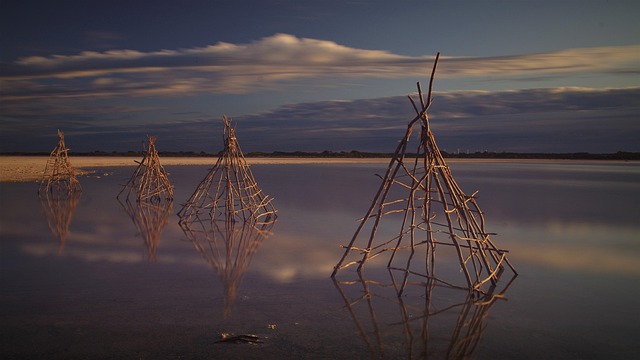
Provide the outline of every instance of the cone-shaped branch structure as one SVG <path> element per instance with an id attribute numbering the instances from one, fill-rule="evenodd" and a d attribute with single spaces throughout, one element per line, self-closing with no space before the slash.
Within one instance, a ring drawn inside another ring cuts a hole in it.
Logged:
<path id="1" fill-rule="evenodd" d="M 64 139 L 64 135 L 62 131 L 58 129 L 57 133 L 58 137 L 58 143 L 51 153 L 47 161 L 38 189 L 38 194 L 45 196 L 63 196 L 70 195 L 74 193 L 81 192 L 81 187 L 79 182 L 76 177 L 75 171 L 70 162 L 68 155 L 68 149 L 65 144 Z"/>
<path id="2" fill-rule="evenodd" d="M 206 214 L 213 220 L 220 217 L 225 218 L 229 217 L 233 220 L 244 221 L 252 219 L 267 221 L 275 217 L 276 210 L 272 204 L 272 198 L 264 194 L 258 185 L 246 161 L 236 138 L 235 129 L 231 125 L 231 121 L 223 116 L 224 126 L 224 149 L 220 154 L 216 163 L 205 178 L 201 182 L 178 214 L 183 222 L 189 222 Z"/>
<path id="3" fill-rule="evenodd" d="M 164 200 L 171 201 L 173 198 L 173 188 L 168 177 L 168 174 L 160 162 L 159 156 L 155 146 L 156 137 L 148 136 L 148 143 L 147 147 L 144 151 L 144 155 L 141 161 L 135 161 L 139 164 L 131 177 L 117 196 L 118 199 L 126 190 L 126 197 L 127 201 L 134 193 L 137 202 L 150 202 L 156 204 L 160 203 Z"/>
<path id="4" fill-rule="evenodd" d="M 410 123 L 392 158 L 371 206 L 360 224 L 333 272 L 332 277 L 341 269 L 354 265 L 361 271 L 366 262 L 382 254 L 389 254 L 387 267 L 405 273 L 401 293 L 410 275 L 417 275 L 451 285 L 482 291 L 483 285 L 488 282 L 494 285 L 506 265 L 515 273 L 507 258 L 507 251 L 496 247 L 485 228 L 484 216 L 476 202 L 475 194 L 467 196 L 455 181 L 437 145 L 430 129 L 427 111 L 431 103 L 432 85 L 439 57 L 439 53 L 432 71 L 428 96 L 425 102 L 419 82 L 418 87 L 420 107 L 410 98 L 417 115 Z M 436 274 L 436 263 L 440 262 L 444 268 L 451 270 L 451 264 L 457 260 L 459 268 Z M 419 138 L 411 143 L 411 135 L 415 127 L 419 127 Z M 459 272 L 463 274 L 465 283 L 458 283 Z M 415 151 L 416 156 L 411 158 L 406 157 L 408 151 Z M 387 232 L 389 226 L 401 229 Z M 450 280 L 445 274 L 456 273 Z M 436 248 L 440 252 L 436 258 Z"/>

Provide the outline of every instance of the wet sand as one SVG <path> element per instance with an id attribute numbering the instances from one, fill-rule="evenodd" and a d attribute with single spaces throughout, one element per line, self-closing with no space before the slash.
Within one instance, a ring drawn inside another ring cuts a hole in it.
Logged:
<path id="1" fill-rule="evenodd" d="M 36 181 L 40 179 L 44 170 L 48 156 L 0 156 L 0 182 L 27 182 Z M 380 158 L 262 158 L 246 158 L 248 164 L 338 164 L 343 163 L 347 164 L 354 163 L 362 164 L 367 163 L 387 163 L 390 159 Z M 86 173 L 88 169 L 99 167 L 128 166 L 137 166 L 140 159 L 136 157 L 74 157 L 70 159 L 72 164 L 79 172 L 79 174 Z M 214 165 L 217 159 L 209 157 L 198 158 L 182 157 L 166 157 L 161 159 L 162 165 Z"/>

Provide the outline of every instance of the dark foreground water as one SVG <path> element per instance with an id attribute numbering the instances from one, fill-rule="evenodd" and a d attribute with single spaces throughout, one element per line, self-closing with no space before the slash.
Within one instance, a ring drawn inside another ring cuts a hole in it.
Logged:
<path id="1" fill-rule="evenodd" d="M 84 190 L 79 201 L 42 203 L 36 195 L 36 184 L 0 184 L 0 351 L 2 358 L 57 359 L 83 358 L 166 359 L 254 358 L 259 359 L 459 358 L 498 359 L 627 359 L 640 358 L 640 166 L 637 162 L 451 162 L 454 177 L 468 194 L 480 189 L 479 200 L 495 243 L 510 251 L 509 258 L 520 274 L 511 282 L 503 276 L 500 289 L 505 297 L 485 302 L 467 298 L 467 292 L 439 287 L 410 286 L 399 299 L 384 268 L 373 264 L 365 270 L 364 282 L 349 270 L 340 273 L 342 280 L 356 280 L 336 284 L 328 277 L 357 226 L 356 219 L 363 216 L 381 181 L 372 174 L 385 172 L 386 165 L 253 165 L 254 175 L 266 193 L 274 197 L 279 217 L 269 236 L 238 240 L 230 256 L 223 245 L 194 242 L 178 225 L 177 212 L 207 171 L 207 166 L 167 166 L 176 189 L 176 203 L 165 212 L 133 212 L 133 218 L 114 197 L 135 168 L 104 168 L 80 179 Z M 221 333 L 257 335 L 262 343 L 216 343 Z"/>

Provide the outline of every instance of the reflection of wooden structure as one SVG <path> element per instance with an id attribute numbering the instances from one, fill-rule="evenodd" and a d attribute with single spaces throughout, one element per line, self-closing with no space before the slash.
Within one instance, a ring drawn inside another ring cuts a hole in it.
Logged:
<path id="1" fill-rule="evenodd" d="M 391 277 L 391 281 L 383 282 L 367 279 L 360 273 L 356 281 L 339 281 L 333 280 L 360 335 L 363 339 L 373 358 L 392 358 L 421 359 L 429 358 L 444 359 L 464 359 L 473 358 L 486 326 L 485 322 L 491 308 L 497 299 L 503 299 L 510 282 L 501 291 L 491 286 L 485 293 L 438 284 L 434 279 L 419 283 L 408 283 L 403 286 Z"/>
<path id="2" fill-rule="evenodd" d="M 80 198 L 80 192 L 74 192 L 70 194 L 65 194 L 62 196 L 53 196 L 49 194 L 40 197 L 41 204 L 49 227 L 53 233 L 59 240 L 58 254 L 62 253 L 69 230 L 69 226 L 77 204 Z"/>
<path id="3" fill-rule="evenodd" d="M 173 207 L 173 201 L 168 201 L 152 202 L 144 201 L 133 203 L 128 199 L 120 203 L 132 220 L 138 232 L 143 238 L 148 251 L 148 258 L 151 262 L 156 260 L 156 251 L 160 236 L 162 230 L 167 223 L 170 214 Z"/>
<path id="4" fill-rule="evenodd" d="M 410 275 L 417 275 L 425 279 L 481 291 L 487 282 L 494 285 L 506 265 L 515 273 L 506 256 L 508 251 L 496 247 L 486 230 L 483 214 L 477 204 L 475 194 L 467 196 L 457 184 L 436 143 L 430 128 L 427 111 L 431 103 L 432 86 L 439 55 L 435 59 L 426 102 L 418 82 L 419 106 L 410 98 L 417 115 L 408 125 L 405 135 L 401 140 L 390 162 L 379 189 L 370 208 L 364 217 L 333 272 L 332 277 L 340 270 L 355 264 L 360 272 L 365 263 L 382 254 L 389 254 L 387 268 L 401 271 L 404 275 L 400 294 Z M 436 273 L 436 263 L 439 259 L 447 267 L 451 262 L 448 252 L 456 259 L 466 284 L 459 284 L 455 278 L 445 278 Z M 418 140 L 411 143 L 410 138 L 414 127 L 419 127 Z M 387 231 L 386 224 L 401 231 Z M 415 158 L 406 155 L 415 150 Z"/>
<path id="5" fill-rule="evenodd" d="M 276 210 L 271 203 L 271 198 L 263 193 L 256 181 L 243 155 L 235 135 L 235 128 L 231 126 L 231 121 L 224 116 L 224 149 L 220 154 L 216 163 L 205 178 L 201 182 L 178 214 L 183 222 L 188 222 L 205 214 L 212 220 L 221 217 L 227 218 L 230 214 L 232 220 L 247 221 L 251 219 L 262 219 L 275 217 Z"/>
<path id="6" fill-rule="evenodd" d="M 76 177 L 75 171 L 70 162 L 68 155 L 68 149 L 65 144 L 64 139 L 64 133 L 60 130 L 57 131 L 58 139 L 58 143 L 51 153 L 48 159 L 39 185 L 38 192 L 39 195 L 48 196 L 50 195 L 55 196 L 70 195 L 81 191 L 81 187 L 79 182 Z"/>
<path id="7" fill-rule="evenodd" d="M 230 216 L 234 214 L 230 214 L 223 220 L 201 220 L 193 218 L 188 222 L 180 222 L 181 227 L 188 239 L 207 262 L 213 267 L 223 283 L 225 295 L 223 315 L 225 319 L 230 316 L 237 295 L 237 291 L 243 277 L 248 268 L 253 257 L 262 241 L 267 238 L 275 222 L 272 218 L 267 218 L 260 221 L 253 219 L 241 222 L 235 221 Z"/>
<path id="8" fill-rule="evenodd" d="M 126 196 L 127 200 L 134 192 L 136 197 L 136 202 L 144 202 L 159 203 L 165 200 L 173 200 L 173 188 L 169 180 L 168 175 L 163 166 L 161 165 L 158 153 L 155 146 L 156 137 L 148 136 L 148 143 L 147 147 L 144 151 L 144 155 L 141 161 L 135 161 L 139 164 L 132 176 L 117 196 L 118 198 L 127 190 Z"/>

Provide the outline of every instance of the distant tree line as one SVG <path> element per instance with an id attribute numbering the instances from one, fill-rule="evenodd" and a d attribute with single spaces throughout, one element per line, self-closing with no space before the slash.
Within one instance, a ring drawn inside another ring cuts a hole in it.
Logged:
<path id="1" fill-rule="evenodd" d="M 640 160 L 640 152 L 627 152 L 619 151 L 615 153 L 591 153 L 585 152 L 563 153 L 527 153 L 505 152 L 486 152 L 462 153 L 443 153 L 444 156 L 448 158 L 474 158 L 497 159 L 533 159 L 586 160 Z"/>
<path id="2" fill-rule="evenodd" d="M 491 152 L 487 151 L 479 152 L 455 153 L 449 153 L 442 151 L 443 156 L 447 158 L 506 159 L 556 159 L 579 160 L 640 160 L 640 152 L 629 152 L 619 151 L 615 153 L 591 153 L 585 152 L 563 153 L 528 153 L 506 152 Z M 336 152 L 327 150 L 320 152 L 305 152 L 301 151 L 285 152 L 281 151 L 267 152 L 250 152 L 244 155 L 249 158 L 388 158 L 394 155 L 391 153 L 369 152 L 355 151 L 357 150 Z M 72 156 L 123 156 L 140 157 L 144 155 L 142 151 L 111 152 L 101 151 L 93 151 L 91 152 L 72 152 Z M 217 157 L 219 154 L 207 153 L 203 151 L 198 152 L 190 151 L 165 151 L 159 153 L 160 156 L 169 157 Z M 1 152 L 0 156 L 47 156 L 50 154 L 43 152 Z M 407 154 L 407 156 L 413 156 L 416 154 Z"/>

